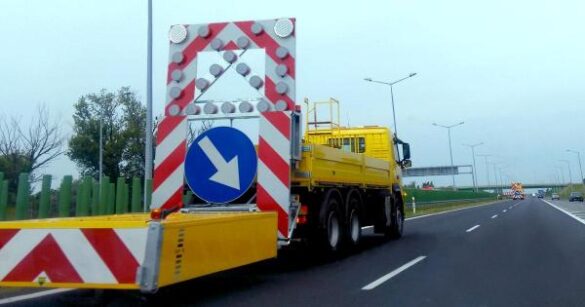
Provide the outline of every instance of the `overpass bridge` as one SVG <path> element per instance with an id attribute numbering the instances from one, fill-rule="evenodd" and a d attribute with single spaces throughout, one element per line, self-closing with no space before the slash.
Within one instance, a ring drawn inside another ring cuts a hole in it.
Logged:
<path id="1" fill-rule="evenodd" d="M 568 183 L 561 184 L 557 183 L 525 183 L 521 182 L 524 189 L 539 188 L 544 188 L 542 189 L 551 188 L 564 188 L 568 186 Z M 503 185 L 479 185 L 477 188 L 480 190 L 493 190 L 510 189 L 511 184 L 505 184 Z M 456 188 L 459 190 L 472 190 L 475 188 L 472 186 L 462 186 Z"/>

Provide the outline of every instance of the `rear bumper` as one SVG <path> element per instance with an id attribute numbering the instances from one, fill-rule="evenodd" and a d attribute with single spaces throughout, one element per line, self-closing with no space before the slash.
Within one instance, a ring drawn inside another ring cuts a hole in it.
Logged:
<path id="1" fill-rule="evenodd" d="M 277 249 L 277 235 L 276 214 L 271 212 L 255 213 L 173 214 L 163 221 L 150 221 L 147 214 L 18 221 L 0 223 L 0 287 L 90 288 L 95 289 L 139 289 L 145 292 L 152 292 L 161 287 L 216 272 L 275 257 Z"/>

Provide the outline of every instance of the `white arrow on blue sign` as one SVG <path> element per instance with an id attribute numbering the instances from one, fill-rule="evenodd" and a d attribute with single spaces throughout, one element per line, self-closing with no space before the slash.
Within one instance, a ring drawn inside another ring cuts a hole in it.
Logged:
<path id="1" fill-rule="evenodd" d="M 188 150 L 185 161 L 185 175 L 187 183 L 194 194 L 203 200 L 212 203 L 228 203 L 240 197 L 249 189 L 255 178 L 257 169 L 257 157 L 255 148 L 252 142 L 242 131 L 229 127 L 217 127 L 208 130 L 199 135 L 191 144 Z"/>

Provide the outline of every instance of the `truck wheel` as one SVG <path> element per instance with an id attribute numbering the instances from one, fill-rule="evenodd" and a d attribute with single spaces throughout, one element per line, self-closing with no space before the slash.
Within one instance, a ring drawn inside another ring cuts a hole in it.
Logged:
<path id="1" fill-rule="evenodd" d="M 361 237 L 361 227 L 362 225 L 360 207 L 360 203 L 359 199 L 355 193 L 352 193 L 349 198 L 347 204 L 347 210 L 345 228 L 345 236 L 350 247 L 354 247 L 360 244 Z"/>
<path id="2" fill-rule="evenodd" d="M 393 239 L 397 239 L 401 237 L 403 233 L 404 219 L 402 211 L 399 205 L 397 204 L 396 204 L 392 206 L 391 223 L 389 231 L 388 236 Z"/>
<path id="3" fill-rule="evenodd" d="M 341 245 L 342 237 L 342 216 L 340 213 L 340 203 L 336 194 L 332 190 L 327 196 L 321 208 L 320 215 L 320 221 L 318 237 L 319 247 L 322 251 L 328 253 L 337 251 Z"/>

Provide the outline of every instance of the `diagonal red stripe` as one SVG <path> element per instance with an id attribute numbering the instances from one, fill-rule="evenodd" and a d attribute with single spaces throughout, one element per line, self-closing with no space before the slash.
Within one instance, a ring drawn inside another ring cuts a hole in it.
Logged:
<path id="1" fill-rule="evenodd" d="M 181 186 L 162 204 L 160 208 L 165 209 L 170 209 L 178 207 L 183 207 L 183 197 L 182 199 L 183 193 L 183 186 Z"/>
<path id="2" fill-rule="evenodd" d="M 178 64 L 173 62 L 169 63 L 168 67 L 167 76 L 167 84 L 172 81 L 171 74 L 175 69 L 183 69 L 189 65 L 197 56 L 197 52 L 201 51 L 206 48 L 207 45 L 226 27 L 228 23 L 213 23 L 209 24 L 210 34 L 207 38 L 203 38 L 198 36 L 182 51 L 184 58 L 182 63 Z M 198 35 L 195 32 L 194 35 Z"/>
<path id="3" fill-rule="evenodd" d="M 286 94 L 282 95 L 277 92 L 276 91 L 276 86 L 274 82 L 266 75 L 265 78 L 265 97 L 273 103 L 275 103 L 279 100 L 283 100 L 287 103 L 288 109 L 289 110 L 294 110 L 294 108 L 295 104 L 291 98 L 287 95 Z"/>
<path id="4" fill-rule="evenodd" d="M 294 58 L 290 55 L 285 58 L 286 59 L 281 59 L 276 56 L 276 49 L 280 46 L 270 35 L 264 32 L 259 35 L 252 34 L 251 27 L 254 21 L 244 21 L 242 22 L 237 22 L 235 23 L 249 38 L 255 42 L 255 44 L 262 48 L 265 48 L 267 54 L 278 64 L 285 64 L 288 68 L 288 74 L 291 78 L 295 79 L 295 71 Z M 293 23 L 295 22 L 293 18 Z"/>
<path id="5" fill-rule="evenodd" d="M 165 116 L 161 121 L 158 126 L 156 134 L 157 141 L 157 145 L 160 145 L 173 130 L 177 128 L 177 126 L 181 124 L 182 121 L 186 119 L 186 117 L 184 116 Z"/>
<path id="6" fill-rule="evenodd" d="M 0 248 L 1 250 L 4 246 L 5 245 L 21 230 L 19 229 L 0 229 Z"/>
<path id="7" fill-rule="evenodd" d="M 233 40 L 231 41 L 223 47 L 223 50 L 236 50 L 240 49 Z"/>
<path id="8" fill-rule="evenodd" d="M 44 271 L 46 273 L 51 282 L 61 282 L 80 283 L 84 281 L 81 278 L 67 258 L 62 250 L 51 234 L 48 234 L 38 245 L 31 250 L 29 254 L 24 257 L 21 262 L 12 269 L 5 277 L 2 281 L 21 282 L 31 282 Z"/>
<path id="9" fill-rule="evenodd" d="M 168 116 L 170 115 L 168 111 L 169 107 L 174 104 L 179 106 L 181 110 L 187 105 L 192 102 L 195 96 L 195 80 L 192 80 L 182 91 L 182 92 L 181 96 L 177 99 L 170 102 L 165 106 L 165 115 Z"/>
<path id="10" fill-rule="evenodd" d="M 288 237 L 288 226 L 289 220 L 288 213 L 283 210 L 282 208 L 270 195 L 262 186 L 261 184 L 257 184 L 257 205 L 261 211 L 276 211 L 278 218 L 278 229 L 281 234 L 286 238 Z"/>
<path id="11" fill-rule="evenodd" d="M 113 229 L 82 229 L 83 234 L 95 250 L 119 283 L 135 283 L 136 273 L 139 264 L 130 251 Z"/>
<path id="12" fill-rule="evenodd" d="M 290 118 L 283 112 L 279 111 L 277 112 L 267 112 L 261 113 L 264 118 L 268 121 L 285 137 L 290 140 L 290 131 L 291 127 Z"/>
<path id="13" fill-rule="evenodd" d="M 153 179 L 153 190 L 156 190 L 183 162 L 185 160 L 186 150 L 186 141 L 184 140 L 172 151 L 170 155 L 166 157 L 164 161 L 160 164 L 156 168 L 154 172 L 155 175 Z"/>
<path id="14" fill-rule="evenodd" d="M 259 138 L 258 153 L 259 158 L 287 188 L 290 186 L 290 180 L 289 176 L 290 172 L 290 167 L 288 163 L 282 159 L 280 155 L 260 136 Z"/>

